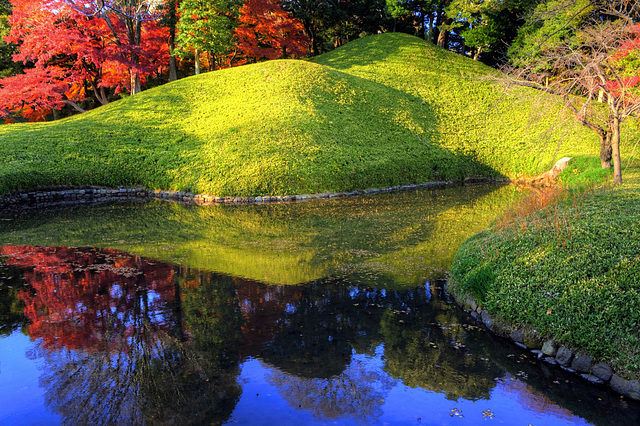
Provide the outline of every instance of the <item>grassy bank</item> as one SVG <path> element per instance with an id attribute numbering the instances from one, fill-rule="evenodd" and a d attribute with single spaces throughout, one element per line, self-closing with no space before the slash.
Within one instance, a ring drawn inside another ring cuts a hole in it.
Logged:
<path id="1" fill-rule="evenodd" d="M 168 189 L 220 195 L 294 194 L 343 191 L 442 180 L 459 180 L 473 176 L 514 176 L 542 171 L 563 155 L 597 155 L 597 142 L 590 132 L 564 119 L 558 108 L 542 108 L 537 92 L 523 90 L 513 97 L 503 97 L 501 87 L 487 78 L 496 72 L 477 62 L 443 50 L 417 38 L 402 34 L 382 34 L 357 40 L 311 61 L 285 60 L 265 62 L 191 77 L 159 87 L 74 117 L 50 123 L 6 125 L 0 127 L 0 193 L 57 185 L 141 185 L 155 189 Z"/>
<path id="2" fill-rule="evenodd" d="M 611 364 L 614 369 L 628 379 L 640 379 L 640 336 L 637 331 L 640 320 L 640 167 L 627 169 L 625 174 L 626 184 L 618 187 L 605 186 L 581 195 L 577 190 L 561 197 L 558 202 L 546 195 L 531 198 L 493 225 L 491 229 L 474 236 L 463 244 L 454 259 L 450 290 L 461 296 L 472 295 L 490 312 L 519 327 L 526 326 L 575 350 L 579 350 Z M 549 205 L 541 209 L 528 208 L 546 197 Z"/>

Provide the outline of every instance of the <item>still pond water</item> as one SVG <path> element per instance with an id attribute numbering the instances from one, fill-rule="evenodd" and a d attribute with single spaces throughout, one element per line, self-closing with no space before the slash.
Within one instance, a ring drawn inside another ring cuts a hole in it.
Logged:
<path id="1" fill-rule="evenodd" d="M 193 207 L 159 202 L 98 205 L 0 216 L 0 424 L 225 424 L 556 425 L 624 425 L 640 423 L 640 406 L 541 363 L 534 356 L 486 333 L 446 296 L 444 278 L 457 248 L 465 239 L 487 227 L 493 218 L 522 195 L 513 187 L 475 186 L 458 188 L 434 189 L 287 205 L 224 207 Z"/>

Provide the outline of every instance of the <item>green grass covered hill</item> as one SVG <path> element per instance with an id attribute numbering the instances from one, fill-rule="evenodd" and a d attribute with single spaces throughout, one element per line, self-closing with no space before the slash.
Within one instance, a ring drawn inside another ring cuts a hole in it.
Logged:
<path id="1" fill-rule="evenodd" d="M 168 189 L 220 195 L 300 194 L 382 187 L 436 180 L 459 180 L 473 176 L 509 176 L 538 172 L 551 166 L 555 159 L 567 155 L 597 155 L 597 141 L 591 133 L 572 123 L 561 123 L 559 111 L 540 107 L 531 91 L 523 90 L 515 97 L 502 97 L 499 85 L 482 79 L 496 72 L 481 64 L 445 51 L 414 37 L 402 34 L 385 34 L 362 38 L 312 61 L 282 60 L 259 63 L 186 78 L 68 119 L 48 123 L 0 125 L 0 193 L 39 187 L 63 185 L 142 185 L 155 189 Z"/>

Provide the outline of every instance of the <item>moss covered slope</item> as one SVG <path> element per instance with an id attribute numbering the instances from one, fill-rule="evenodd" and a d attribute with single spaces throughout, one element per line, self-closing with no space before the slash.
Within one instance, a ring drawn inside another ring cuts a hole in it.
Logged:
<path id="1" fill-rule="evenodd" d="M 394 88 L 422 100 L 434 114 L 433 130 L 438 146 L 455 152 L 469 155 L 503 175 L 514 177 L 521 173 L 530 174 L 550 168 L 556 160 L 564 156 L 598 155 L 598 140 L 592 132 L 576 124 L 573 118 L 565 113 L 554 97 L 545 95 L 532 89 L 522 88 L 505 95 L 503 86 L 496 81 L 499 72 L 481 63 L 446 51 L 412 36 L 397 34 L 385 34 L 375 37 L 360 39 L 318 58 L 317 62 Z"/>
<path id="2" fill-rule="evenodd" d="M 513 176 L 519 172 L 533 172 L 547 167 L 560 155 L 593 152 L 596 142 L 578 126 L 568 125 L 544 134 L 557 115 L 553 112 L 544 114 L 543 125 L 532 126 L 527 121 L 536 104 L 530 99 L 499 101 L 501 90 L 496 84 L 476 79 L 494 71 L 473 61 L 442 50 L 415 37 L 399 34 L 386 34 L 364 38 L 310 62 L 289 60 L 272 61 L 225 70 L 184 79 L 113 103 L 82 115 L 51 123 L 0 126 L 0 193 L 43 186 L 66 185 L 142 185 L 157 189 L 171 189 L 221 195 L 293 194 L 348 190 L 479 176 Z"/>
<path id="3" fill-rule="evenodd" d="M 520 218 L 504 228 L 494 227 L 466 241 L 456 255 L 452 269 L 452 281 L 448 289 L 462 297 L 472 294 L 491 312 L 518 326 L 527 326 L 571 348 L 586 352 L 598 359 L 607 361 L 622 375 L 630 379 L 640 379 L 640 337 L 638 330 L 640 319 L 640 168 L 626 170 L 626 184 L 612 189 L 602 189 L 582 198 L 573 198 Z"/>

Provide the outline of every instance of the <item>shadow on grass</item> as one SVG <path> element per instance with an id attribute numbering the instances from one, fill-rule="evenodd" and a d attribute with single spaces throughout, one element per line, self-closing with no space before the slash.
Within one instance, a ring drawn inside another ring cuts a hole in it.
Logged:
<path id="1" fill-rule="evenodd" d="M 437 114 L 429 103 L 418 97 L 376 82 L 315 64 L 298 61 L 274 61 L 245 68 L 242 72 L 254 79 L 249 91 L 240 93 L 240 107 L 230 100 L 234 87 L 216 87 L 212 94 L 198 92 L 198 83 L 209 84 L 209 80 L 187 79 L 190 89 L 184 92 L 174 83 L 112 104 L 84 115 L 53 123 L 22 125 L 3 130 L 0 152 L 5 160 L 0 169 L 0 193 L 60 185 L 142 185 L 156 189 L 175 189 L 215 195 L 289 195 L 318 192 L 336 192 L 439 180 L 462 180 L 467 177 L 501 175 L 468 152 L 456 152 L 441 146 Z M 227 70 L 226 74 L 204 76 L 214 83 L 223 81 L 236 70 Z M 283 69 L 294 81 L 290 87 L 276 80 Z M 273 103 L 282 87 L 289 88 L 293 96 Z M 311 84 L 304 79 L 310 74 L 323 80 Z M 203 102 L 215 105 L 206 111 L 197 107 Z M 230 105 L 238 108 L 230 113 Z"/>

